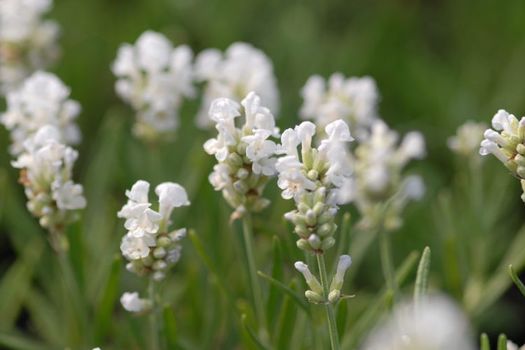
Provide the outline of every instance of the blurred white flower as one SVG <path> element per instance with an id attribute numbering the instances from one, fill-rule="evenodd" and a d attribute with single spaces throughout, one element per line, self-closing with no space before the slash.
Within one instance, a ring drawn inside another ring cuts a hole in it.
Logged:
<path id="1" fill-rule="evenodd" d="M 524 192 L 521 198 L 525 203 L 525 116 L 519 120 L 513 115 L 503 110 L 499 110 L 494 116 L 492 120 L 492 125 L 493 129 L 487 129 L 484 134 L 485 139 L 481 142 L 479 152 L 482 156 L 492 154 L 506 166 L 513 174 L 519 178 Z"/>
<path id="2" fill-rule="evenodd" d="M 210 182 L 216 190 L 222 191 L 224 198 L 235 210 L 233 217 L 240 217 L 245 210 L 258 211 L 264 208 L 269 202 L 261 196 L 268 179 L 276 173 L 275 167 L 277 146 L 270 138 L 278 135 L 278 130 L 275 126 L 275 121 L 271 112 L 268 108 L 261 106 L 261 100 L 257 94 L 250 92 L 241 102 L 241 104 L 226 98 L 220 98 L 213 101 L 209 111 L 210 119 L 215 122 L 218 133 L 217 137 L 210 139 L 204 144 L 204 148 L 207 153 L 215 156 L 218 162 L 209 177 Z M 242 125 L 236 126 L 236 120 L 242 120 Z"/>
<path id="3" fill-rule="evenodd" d="M 190 204 L 187 194 L 184 188 L 178 184 L 170 182 L 161 183 L 154 189 L 159 199 L 158 211 L 152 209 L 148 198 L 150 183 L 139 179 L 126 194 L 128 201 L 116 215 L 126 220 L 124 226 L 128 233 L 123 237 L 120 248 L 123 255 L 129 262 L 126 269 L 139 275 L 151 275 L 154 280 L 162 280 L 165 276 L 167 269 L 177 262 L 180 255 L 180 246 L 179 241 L 185 236 L 185 228 L 169 232 L 169 227 L 171 223 L 170 219 L 173 209 Z"/>
<path id="4" fill-rule="evenodd" d="M 378 119 L 373 122 L 369 134 L 361 140 L 354 152 L 354 176 L 343 184 L 338 198 L 341 203 L 353 202 L 361 213 L 361 224 L 365 227 L 373 227 L 380 222 L 383 222 L 384 228 L 390 230 L 399 227 L 401 223 L 401 212 L 409 200 L 418 200 L 424 195 L 424 184 L 420 177 L 415 175 L 404 178 L 402 173 L 403 169 L 410 160 L 423 158 L 425 154 L 425 144 L 423 136 L 418 132 L 408 132 L 399 144 L 399 135 L 388 127 L 382 120 Z"/>
<path id="5" fill-rule="evenodd" d="M 467 121 L 467 122 L 458 127 L 456 135 L 449 138 L 447 144 L 450 149 L 457 154 L 464 156 L 472 156 L 476 154 L 479 149 L 479 145 L 483 139 L 484 132 L 488 126 L 484 123 L 480 123 L 471 121 Z"/>
<path id="6" fill-rule="evenodd" d="M 431 296 L 416 309 L 413 304 L 402 304 L 396 308 L 388 320 L 374 330 L 360 349 L 365 350 L 382 350 L 386 349 L 393 350 L 474 350 L 474 344 L 471 338 L 470 328 L 466 316 L 448 299 L 441 296 Z"/>
<path id="7" fill-rule="evenodd" d="M 83 186 L 73 183 L 72 178 L 73 165 L 78 156 L 76 151 L 60 142 L 60 131 L 52 125 L 44 125 L 24 143 L 24 152 L 20 154 L 17 160 L 11 163 L 16 168 L 21 169 L 20 182 L 24 185 L 26 195 L 28 199 L 27 207 L 34 216 L 38 217 L 41 225 L 53 232 L 60 233 L 63 229 L 64 225 L 76 219 L 76 210 L 86 207 L 86 201 L 83 195 Z"/>
<path id="8" fill-rule="evenodd" d="M 514 343 L 510 341 L 507 341 L 507 350 L 525 350 L 525 345 L 524 345 L 520 347 Z"/>
<path id="9" fill-rule="evenodd" d="M 229 46 L 223 54 L 219 50 L 213 49 L 204 50 L 197 56 L 195 68 L 196 80 L 205 83 L 202 104 L 196 120 L 198 126 L 202 128 L 210 128 L 213 124 L 208 111 L 213 101 L 218 98 L 227 98 L 239 102 L 250 92 L 254 92 L 259 96 L 263 104 L 276 114 L 278 112 L 279 98 L 276 80 L 274 75 L 272 62 L 262 51 L 246 43 L 236 42 Z"/>
<path id="10" fill-rule="evenodd" d="M 194 97 L 192 57 L 193 53 L 188 46 L 182 45 L 174 48 L 169 40 L 161 34 L 151 31 L 146 31 L 139 37 L 134 45 L 124 44 L 119 48 L 117 57 L 112 66 L 112 70 L 117 78 L 115 88 L 119 96 L 126 102 L 130 104 L 137 114 L 137 118 L 134 128 L 134 133 L 139 137 L 149 140 L 156 139 L 159 135 L 166 136 L 172 136 L 179 124 L 179 110 L 184 99 Z"/>
<path id="11" fill-rule="evenodd" d="M 7 94 L 7 110 L 0 117 L 0 122 L 10 131 L 12 142 L 10 150 L 13 155 L 19 155 L 24 150 L 24 141 L 31 137 L 37 130 L 46 125 L 55 126 L 59 133 L 59 141 L 69 145 L 79 144 L 81 137 L 79 129 L 75 122 L 81 108 L 78 102 L 69 99 L 70 89 L 56 76 L 48 72 L 37 71 L 23 82 L 20 88 Z"/>
<path id="12" fill-rule="evenodd" d="M 335 217 L 338 207 L 339 192 L 342 186 L 349 180 L 352 173 L 352 169 L 347 150 L 349 142 L 353 140 L 347 125 L 343 120 L 336 120 L 325 126 L 325 138 L 321 140 L 318 149 L 312 146 L 314 136 L 316 132 L 316 127 L 313 123 L 306 121 L 292 129 L 288 129 L 283 132 L 278 150 L 283 156 L 277 159 L 276 168 L 278 175 L 278 185 L 282 190 L 282 197 L 286 199 L 294 199 L 296 208 L 285 214 L 285 218 L 295 224 L 295 231 L 299 237 L 297 244 L 300 249 L 320 253 L 329 248 L 336 242 L 332 236 L 336 230 Z M 297 150 L 300 144 L 300 152 Z"/>
<path id="13" fill-rule="evenodd" d="M 140 313 L 148 311 L 152 306 L 152 301 L 147 299 L 140 298 L 138 292 L 125 292 L 120 299 L 121 304 L 126 311 L 134 313 Z"/>
<path id="14" fill-rule="evenodd" d="M 303 104 L 301 108 L 300 114 L 303 119 L 314 120 L 319 127 L 323 128 L 331 122 L 338 119 L 342 119 L 347 122 L 350 128 L 359 141 L 363 133 L 377 118 L 377 108 L 379 96 L 375 82 L 372 78 L 368 77 L 357 78 L 357 77 L 346 78 L 340 73 L 333 73 L 326 84 L 321 76 L 315 75 L 310 77 L 303 88 L 301 92 L 303 99 Z"/>
<path id="15" fill-rule="evenodd" d="M 0 94 L 4 94 L 14 89 L 29 75 L 35 70 L 44 68 L 50 63 L 56 59 L 59 53 L 57 42 L 59 31 L 58 25 L 53 21 L 46 21 L 42 19 L 43 15 L 51 9 L 52 0 L 1 0 L 0 5 L 0 63 Z"/>

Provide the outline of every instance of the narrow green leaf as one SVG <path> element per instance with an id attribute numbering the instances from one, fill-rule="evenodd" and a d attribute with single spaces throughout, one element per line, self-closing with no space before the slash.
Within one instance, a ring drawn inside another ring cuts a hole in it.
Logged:
<path id="1" fill-rule="evenodd" d="M 248 324 L 247 322 L 247 318 L 246 314 L 242 314 L 241 318 L 241 322 L 245 331 L 253 342 L 258 348 L 263 350 L 267 350 L 267 348 L 259 339 L 255 333 Z"/>
<path id="2" fill-rule="evenodd" d="M 283 302 L 279 319 L 276 325 L 275 333 L 276 345 L 276 349 L 289 349 L 292 338 L 295 328 L 295 322 L 297 313 L 297 309 L 293 305 L 289 296 L 286 296 Z M 294 281 L 292 281 L 290 285 L 290 289 L 294 287 Z"/>
<path id="3" fill-rule="evenodd" d="M 6 349 L 19 350 L 47 350 L 51 348 L 46 345 L 29 338 L 25 335 L 18 335 L 6 333 L 1 332 L 0 335 L 0 345 L 5 346 Z"/>
<path id="4" fill-rule="evenodd" d="M 270 276 L 266 274 L 261 271 L 257 271 L 258 275 L 267 280 L 272 284 L 279 288 L 282 291 L 291 297 L 294 302 L 300 307 L 309 315 L 310 315 L 310 311 L 308 306 L 305 300 L 298 295 L 297 293 L 281 282 L 276 280 Z"/>
<path id="5" fill-rule="evenodd" d="M 338 335 L 344 334 L 346 328 L 348 316 L 349 315 L 348 308 L 348 304 L 347 300 L 343 300 L 337 304 L 337 312 L 336 312 Z"/>
<path id="6" fill-rule="evenodd" d="M 269 290 L 267 306 L 267 312 L 268 324 L 275 324 L 276 318 L 280 308 L 283 298 L 283 296 L 278 287 L 271 283 Z M 277 236 L 273 236 L 273 254 L 272 271 L 271 276 L 276 280 L 281 280 L 283 277 L 283 271 L 284 261 L 282 249 L 280 240 Z"/>
<path id="7" fill-rule="evenodd" d="M 511 265 L 510 264 L 508 269 L 512 280 L 524 297 L 525 297 L 525 285 L 519 278 L 514 270 L 513 266 Z"/>
<path id="8" fill-rule="evenodd" d="M 483 333 L 480 338 L 481 348 L 480 350 L 490 350 L 490 342 L 488 337 L 486 333 Z"/>
<path id="9" fill-rule="evenodd" d="M 112 264 L 110 273 L 106 283 L 101 292 L 99 300 L 96 307 L 95 322 L 95 337 L 96 343 L 102 343 L 107 334 L 108 334 L 111 327 L 111 321 L 112 317 L 118 297 L 120 276 L 121 272 L 122 258 L 119 256 L 115 256 Z"/>
<path id="10" fill-rule="evenodd" d="M 4 274 L 0 283 L 0 329 L 7 330 L 11 328 L 15 321 L 26 298 L 31 285 L 31 281 L 33 277 L 33 273 L 41 255 L 44 247 L 43 241 L 39 239 L 34 239 L 28 242 L 23 254 L 19 258 Z"/>
<path id="11" fill-rule="evenodd" d="M 331 275 L 335 273 L 338 261 L 338 257 L 342 255 L 348 253 L 344 251 L 345 247 L 347 250 L 350 239 L 350 224 L 351 216 L 349 212 L 345 212 L 341 220 L 341 227 L 339 231 L 338 238 L 337 250 L 332 268 Z"/>
<path id="12" fill-rule="evenodd" d="M 418 268 L 417 273 L 414 291 L 414 302 L 416 306 L 418 305 L 427 293 L 428 287 L 428 276 L 430 267 L 431 259 L 431 249 L 427 246 L 422 253 Z"/>
<path id="13" fill-rule="evenodd" d="M 170 305 L 165 305 L 162 312 L 163 324 L 163 330 L 167 344 L 169 349 L 175 349 L 179 348 L 177 341 L 177 332 L 176 321 L 175 316 L 172 309 Z"/>
<path id="14" fill-rule="evenodd" d="M 82 226 L 79 221 L 67 226 L 66 233 L 69 243 L 69 248 L 68 257 L 71 263 L 75 278 L 82 293 L 85 289 L 84 268 L 83 263 L 85 259 Z"/>
<path id="15" fill-rule="evenodd" d="M 507 350 L 507 338 L 505 334 L 500 334 L 498 340 L 497 350 Z"/>

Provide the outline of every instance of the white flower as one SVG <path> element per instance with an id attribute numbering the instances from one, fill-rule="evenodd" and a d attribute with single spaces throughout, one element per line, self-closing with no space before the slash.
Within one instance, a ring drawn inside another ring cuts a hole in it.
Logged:
<path id="1" fill-rule="evenodd" d="M 276 81 L 272 64 L 268 57 L 261 51 L 246 43 L 237 42 L 232 44 L 223 54 L 215 49 L 209 49 L 202 52 L 196 58 L 195 73 L 197 80 L 206 83 L 205 87 L 202 105 L 197 117 L 197 125 L 202 128 L 210 127 L 213 123 L 208 112 L 211 104 L 215 99 L 223 97 L 239 102 L 251 91 L 255 92 L 266 106 L 275 113 L 278 109 L 279 99 Z"/>
<path id="2" fill-rule="evenodd" d="M 51 125 L 57 128 L 60 136 L 59 141 L 69 145 L 76 144 L 80 141 L 80 132 L 74 121 L 80 112 L 80 105 L 75 101 L 69 99 L 70 89 L 57 77 L 50 73 L 38 71 L 26 80 L 19 89 L 9 93 L 7 97 L 7 111 L 0 116 L 0 121 L 11 133 L 12 144 L 11 153 L 18 156 L 23 150 L 23 143 L 42 127 L 46 125 Z"/>
<path id="3" fill-rule="evenodd" d="M 142 312 L 147 311 L 151 308 L 152 304 L 151 300 L 145 299 L 140 299 L 138 292 L 126 292 L 121 296 L 120 301 L 124 309 L 129 312 L 138 313 Z"/>
<path id="4" fill-rule="evenodd" d="M 343 203 L 351 201 L 355 203 L 362 216 L 361 226 L 370 227 L 382 222 L 386 229 L 396 229 L 401 223 L 401 213 L 408 201 L 420 199 L 424 193 L 424 185 L 420 177 L 414 176 L 403 178 L 403 169 L 411 159 L 421 159 L 425 154 L 425 144 L 423 136 L 418 132 L 408 132 L 399 144 L 399 135 L 388 127 L 382 120 L 378 119 L 373 122 L 369 134 L 363 137 L 354 152 L 354 178 L 349 181 L 343 180 L 342 189 L 339 193 L 339 202 Z M 389 203 L 385 210 L 384 203 Z"/>
<path id="5" fill-rule="evenodd" d="M 447 144 L 450 149 L 454 152 L 460 155 L 467 156 L 471 156 L 475 154 L 478 150 L 481 142 L 483 138 L 484 132 L 487 127 L 485 123 L 477 123 L 472 121 L 468 121 L 457 128 L 457 134 L 449 138 Z"/>
<path id="6" fill-rule="evenodd" d="M 24 143 L 24 152 L 20 154 L 17 160 L 12 162 L 13 167 L 21 169 L 20 181 L 25 187 L 25 192 L 28 199 L 27 206 L 34 216 L 38 217 L 42 226 L 55 233 L 60 233 L 64 225 L 76 219 L 74 211 L 86 207 L 86 201 L 83 195 L 83 186 L 73 183 L 72 178 L 73 165 L 78 155 L 76 151 L 60 142 L 60 131 L 52 125 L 44 125 Z"/>
<path id="7" fill-rule="evenodd" d="M 507 341 L 507 350 L 525 350 L 525 345 L 524 345 L 521 347 L 519 347 L 514 343 L 510 341 Z"/>
<path id="8" fill-rule="evenodd" d="M 173 48 L 168 39 L 161 34 L 151 31 L 146 31 L 138 39 L 134 46 L 129 44 L 123 44 L 118 51 L 117 57 L 112 66 L 112 71 L 117 77 L 115 88 L 120 97 L 131 105 L 137 113 L 137 122 L 134 128 L 135 135 L 148 139 L 156 138 L 160 134 L 165 135 L 172 134 L 178 126 L 179 122 L 178 112 L 182 104 L 184 98 L 190 98 L 194 96 L 192 60 L 193 55 L 190 48 L 184 45 Z"/>
<path id="9" fill-rule="evenodd" d="M 268 201 L 260 197 L 268 178 L 276 173 L 276 154 L 279 149 L 271 137 L 278 135 L 278 130 L 275 126 L 274 117 L 268 108 L 261 106 L 261 100 L 257 94 L 251 92 L 239 103 L 227 98 L 221 98 L 214 100 L 211 104 L 209 112 L 210 119 L 215 122 L 215 126 L 218 132 L 218 136 L 205 142 L 204 149 L 209 155 L 214 155 L 218 162 L 208 179 L 216 191 L 220 190 L 230 205 L 236 209 L 234 216 L 239 216 L 244 209 L 258 211 L 267 205 Z M 235 121 L 242 120 L 245 124 L 237 126 Z"/>
<path id="10" fill-rule="evenodd" d="M 370 77 L 356 78 L 354 77 L 346 79 L 341 73 L 334 73 L 329 79 L 327 85 L 322 77 L 315 75 L 309 78 L 302 90 L 303 104 L 301 108 L 300 114 L 303 119 L 315 120 L 316 124 L 323 128 L 331 122 L 338 119 L 342 118 L 358 136 L 359 139 L 363 131 L 365 131 L 377 117 L 377 106 L 379 98 L 377 88 L 374 80 Z"/>
<path id="11" fill-rule="evenodd" d="M 150 183 L 139 179 L 126 194 L 128 201 L 117 214 L 118 217 L 126 219 L 124 226 L 128 230 L 121 243 L 120 248 L 123 255 L 130 262 L 127 266 L 128 270 L 141 275 L 152 274 L 152 279 L 159 280 L 164 279 L 166 270 L 178 261 L 180 254 L 180 239 L 185 235 L 185 228 L 169 232 L 170 219 L 173 209 L 190 204 L 187 194 L 184 188 L 178 184 L 170 182 L 161 183 L 154 189 L 159 199 L 158 211 L 152 209 L 148 198 Z"/>
<path id="12" fill-rule="evenodd" d="M 14 89 L 29 75 L 35 70 L 44 68 L 58 56 L 57 40 L 59 32 L 58 25 L 52 21 L 46 21 L 42 20 L 43 15 L 51 9 L 52 0 L 1 0 L 0 5 L 0 63 L 0 93 L 6 93 Z"/>
<path id="13" fill-rule="evenodd" d="M 382 325 L 374 330 L 361 348 L 363 350 L 439 350 L 445 349 L 450 350 L 474 350 L 474 345 L 472 340 L 469 326 L 466 318 L 460 310 L 449 299 L 434 296 L 430 298 L 415 309 L 413 304 L 404 304 L 397 307 L 389 319 Z"/>
<path id="14" fill-rule="evenodd" d="M 295 231 L 299 237 L 297 244 L 299 248 L 319 254 L 332 246 L 335 242 L 333 235 L 336 229 L 335 218 L 339 196 L 339 191 L 350 178 L 352 171 L 347 151 L 348 143 L 353 140 L 347 125 L 343 120 L 336 120 L 325 126 L 325 138 L 321 140 L 318 148 L 313 147 L 312 140 L 316 132 L 316 126 L 310 122 L 304 122 L 298 125 L 293 129 L 288 129 L 283 132 L 278 150 L 283 156 L 277 160 L 276 167 L 278 174 L 278 185 L 282 190 L 282 197 L 286 199 L 294 199 L 297 209 L 285 214 L 285 218 L 295 224 Z M 315 301 L 318 296 L 310 293 L 308 299 Z M 297 150 L 300 144 L 300 152 Z"/>

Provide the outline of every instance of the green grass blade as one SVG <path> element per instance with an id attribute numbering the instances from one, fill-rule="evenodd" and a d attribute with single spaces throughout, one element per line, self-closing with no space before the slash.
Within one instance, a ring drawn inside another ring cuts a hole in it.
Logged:
<path id="1" fill-rule="evenodd" d="M 263 271 L 258 271 L 258 275 L 263 278 L 267 280 L 272 284 L 291 297 L 293 301 L 309 315 L 310 315 L 310 311 L 308 306 L 305 300 L 299 296 L 296 292 L 281 282 L 276 280 L 270 276 L 262 272 Z"/>
<path id="2" fill-rule="evenodd" d="M 267 350 L 267 348 L 259 339 L 255 333 L 248 324 L 247 322 L 247 318 L 246 314 L 242 314 L 241 318 L 241 322 L 244 330 L 245 330 L 249 337 L 252 341 L 257 347 L 258 348 L 262 350 Z"/>
<path id="3" fill-rule="evenodd" d="M 297 308 L 293 304 L 292 299 L 288 296 L 284 299 L 281 311 L 280 316 L 276 326 L 275 336 L 277 349 L 290 349 L 290 343 L 292 339 L 294 332 L 296 324 Z M 294 280 L 290 285 L 290 289 L 294 288 Z"/>
<path id="4" fill-rule="evenodd" d="M 427 293 L 428 287 L 428 278 L 431 260 L 431 251 L 429 247 L 425 247 L 420 260 L 417 272 L 415 285 L 414 292 L 414 302 L 416 306 L 419 304 Z"/>
<path id="5" fill-rule="evenodd" d="M 113 313 L 115 309 L 115 305 L 118 304 L 119 283 L 120 279 L 122 260 L 121 256 L 116 255 L 113 261 L 108 279 L 104 287 L 102 288 L 100 297 L 96 307 L 95 316 L 95 339 L 96 343 L 102 343 L 104 339 L 110 331 L 112 326 L 111 322 Z"/>
<path id="6" fill-rule="evenodd" d="M 269 288 L 268 298 L 267 305 L 267 320 L 269 325 L 275 324 L 277 317 L 283 298 L 282 294 L 277 286 L 272 283 Z M 274 235 L 272 245 L 273 257 L 271 277 L 276 280 L 281 280 L 283 277 L 283 271 L 284 261 L 282 248 L 280 240 L 277 236 Z"/>
<path id="7" fill-rule="evenodd" d="M 524 297 L 525 297 L 525 285 L 519 278 L 514 270 L 513 266 L 511 265 L 510 264 L 508 269 L 512 280 Z"/>

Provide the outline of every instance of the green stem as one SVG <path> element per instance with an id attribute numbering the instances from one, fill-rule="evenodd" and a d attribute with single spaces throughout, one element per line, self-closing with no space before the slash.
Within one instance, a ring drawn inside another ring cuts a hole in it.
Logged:
<path id="1" fill-rule="evenodd" d="M 328 321 L 328 328 L 331 346 L 331 350 L 339 350 L 340 348 L 339 339 L 335 315 L 334 308 L 332 304 L 328 302 L 329 286 L 329 281 L 328 281 L 325 263 L 324 254 L 316 254 L 317 260 L 321 282 L 323 289 L 324 297 L 326 301 L 325 308 Z"/>
<path id="2" fill-rule="evenodd" d="M 245 213 L 242 220 L 245 253 L 247 258 L 251 294 L 252 294 L 253 305 L 258 323 L 260 336 L 263 338 L 263 342 L 267 339 L 266 328 L 266 319 L 261 290 L 256 269 L 254 253 L 253 252 L 253 227 L 250 213 Z"/>
<path id="3" fill-rule="evenodd" d="M 394 266 L 392 258 L 391 249 L 390 238 L 389 233 L 385 231 L 381 231 L 379 234 L 380 242 L 380 251 L 381 261 L 383 272 L 386 282 L 387 287 L 387 291 L 391 296 L 394 300 L 397 288 L 395 279 L 394 270 Z M 390 302 L 390 308 L 392 305 Z"/>
<path id="4" fill-rule="evenodd" d="M 150 337 L 150 350 L 160 350 L 160 340 L 159 338 L 160 332 L 158 320 L 158 304 L 156 288 L 156 282 L 150 277 L 148 288 L 148 297 L 153 304 L 152 309 L 149 315 Z"/>

